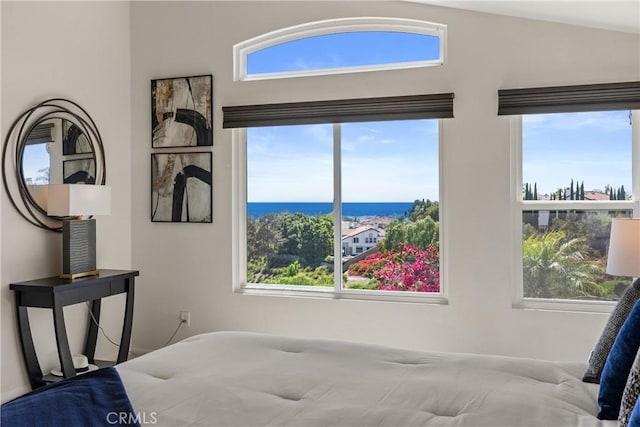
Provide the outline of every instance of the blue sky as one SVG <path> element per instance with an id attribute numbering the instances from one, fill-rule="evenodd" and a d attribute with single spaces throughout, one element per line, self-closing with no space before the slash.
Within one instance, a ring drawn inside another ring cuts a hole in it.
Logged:
<path id="1" fill-rule="evenodd" d="M 631 193 L 631 130 L 628 111 L 571 113 L 523 116 L 523 182 L 537 183 L 538 194 L 552 193 L 562 186 L 568 187 L 572 179 L 584 183 L 586 190 L 603 190 L 607 184 L 617 188 L 624 185 L 627 193 Z M 418 198 L 438 199 L 438 127 L 436 119 L 403 121 L 342 124 L 342 182 L 343 200 L 349 202 L 410 202 Z M 296 201 L 331 201 L 333 184 L 332 124 L 321 125 L 269 127 L 248 129 L 248 201 L 253 202 Z"/>
<path id="2" fill-rule="evenodd" d="M 411 202 L 417 198 L 428 198 L 438 201 L 438 125 L 436 120 L 403 121 L 342 124 L 342 199 L 346 202 Z M 248 202 L 331 202 L 333 198 L 333 124 L 313 125 L 252 128 L 247 130 Z"/>
<path id="3" fill-rule="evenodd" d="M 42 173 L 38 172 L 38 170 L 48 168 L 50 162 L 48 153 L 46 149 L 46 144 L 41 144 L 26 145 L 25 149 L 24 156 L 24 168 L 23 170 L 25 179 L 31 178 L 33 183 L 35 183 L 37 178 L 42 176 Z M 39 182 L 46 185 L 49 182 Z"/>
<path id="4" fill-rule="evenodd" d="M 439 55 L 439 39 L 435 36 L 410 33 L 392 32 L 352 32 L 321 35 L 291 41 L 257 51 L 248 55 L 247 62 L 248 74 L 290 71 L 300 71 L 321 68 L 333 68 L 349 66 L 358 66 L 437 59 Z"/>
<path id="5" fill-rule="evenodd" d="M 622 111 L 573 113 L 567 113 L 523 116 L 523 182 L 537 183 L 539 194 L 552 192 L 563 186 L 570 187 L 571 180 L 584 182 L 585 190 L 603 190 L 607 184 L 617 188 L 623 185 L 628 194 L 632 191 L 631 180 L 632 138 L 629 111 Z"/>

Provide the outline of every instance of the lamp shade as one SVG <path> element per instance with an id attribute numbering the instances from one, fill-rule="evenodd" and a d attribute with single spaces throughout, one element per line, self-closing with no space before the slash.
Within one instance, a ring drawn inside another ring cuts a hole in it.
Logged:
<path id="1" fill-rule="evenodd" d="M 48 197 L 47 214 L 53 216 L 75 216 L 106 215 L 110 214 L 111 200 L 111 189 L 109 186 L 97 185 L 73 184 L 50 184 L 48 191 Z"/>
<path id="2" fill-rule="evenodd" d="M 612 275 L 636 277 L 640 277 L 640 218 L 616 218 L 612 220 L 607 266 L 606 272 Z"/>

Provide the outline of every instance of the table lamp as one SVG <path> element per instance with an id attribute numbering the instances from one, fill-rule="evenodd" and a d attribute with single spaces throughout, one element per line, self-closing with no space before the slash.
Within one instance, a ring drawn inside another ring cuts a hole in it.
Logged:
<path id="1" fill-rule="evenodd" d="M 635 277 L 638 285 L 640 285 L 640 218 L 614 218 L 612 221 L 610 239 L 606 272 L 611 275 Z"/>
<path id="2" fill-rule="evenodd" d="M 63 240 L 63 267 L 60 277 L 72 279 L 100 274 L 96 267 L 96 220 L 86 216 L 110 214 L 111 200 L 110 186 L 77 184 L 50 184 L 48 191 L 47 214 L 52 216 L 75 217 L 74 219 L 65 219 L 62 226 Z"/>

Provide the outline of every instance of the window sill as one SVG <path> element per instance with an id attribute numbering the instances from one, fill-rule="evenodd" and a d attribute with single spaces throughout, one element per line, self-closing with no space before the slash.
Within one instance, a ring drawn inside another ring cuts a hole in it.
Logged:
<path id="1" fill-rule="evenodd" d="M 610 313 L 618 301 L 594 301 L 572 300 L 558 300 L 539 298 L 525 298 L 521 300 L 513 303 L 512 308 L 517 309 L 555 311 L 576 312 L 597 313 Z"/>
<path id="2" fill-rule="evenodd" d="M 286 297 L 291 297 L 357 300 L 412 303 L 440 305 L 448 305 L 448 299 L 441 294 L 430 295 L 432 294 L 384 291 L 344 290 L 337 292 L 332 288 L 289 286 L 279 286 L 277 287 L 254 284 L 237 288 L 233 291 L 238 294 L 271 296 Z"/>

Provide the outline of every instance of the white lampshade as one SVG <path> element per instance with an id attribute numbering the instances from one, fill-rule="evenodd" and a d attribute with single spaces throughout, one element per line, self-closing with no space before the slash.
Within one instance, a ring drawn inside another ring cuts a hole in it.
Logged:
<path id="1" fill-rule="evenodd" d="M 640 218 L 614 218 L 612 222 L 609 249 L 606 273 L 613 275 L 636 277 L 640 277 Z"/>
<path id="2" fill-rule="evenodd" d="M 53 216 L 77 216 L 106 215 L 110 214 L 111 200 L 111 189 L 109 186 L 97 185 L 75 184 L 50 184 L 48 187 L 48 197 L 47 214 Z"/>

